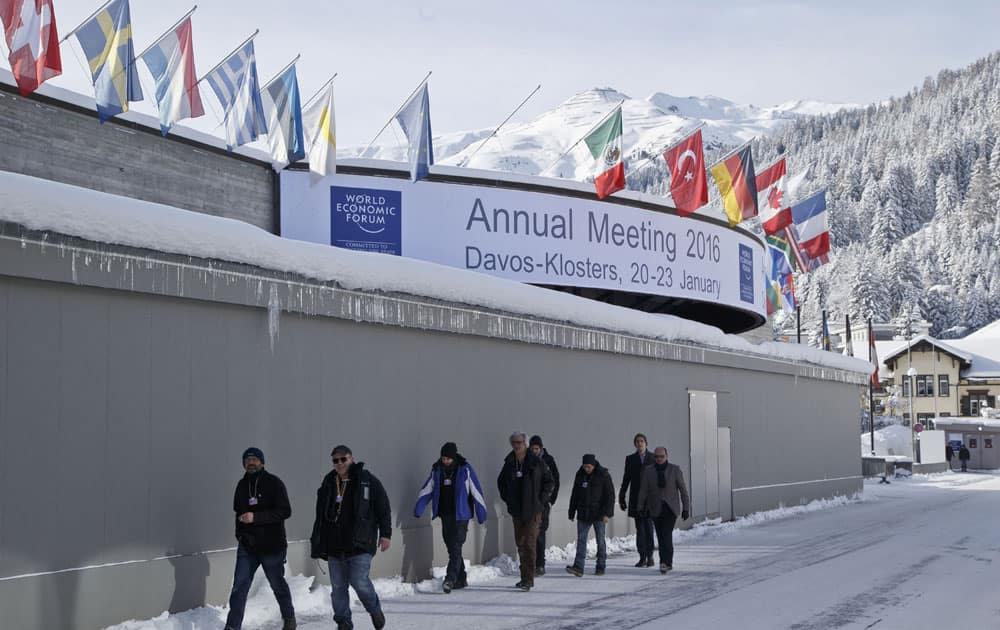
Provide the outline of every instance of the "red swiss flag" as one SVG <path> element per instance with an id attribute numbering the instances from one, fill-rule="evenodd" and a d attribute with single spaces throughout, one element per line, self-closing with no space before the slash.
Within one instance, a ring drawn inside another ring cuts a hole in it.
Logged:
<path id="1" fill-rule="evenodd" d="M 21 94 L 26 96 L 38 88 L 41 83 L 61 73 L 61 59 L 59 50 L 56 22 L 51 0 L 0 0 L 0 19 L 3 23 L 7 45 L 10 51 L 9 58 L 11 68 Z"/>
<path id="2" fill-rule="evenodd" d="M 689 215 L 708 202 L 708 190 L 701 131 L 700 129 L 667 151 L 664 156 L 671 172 L 671 184 L 670 191 L 676 208 L 681 216 Z"/>

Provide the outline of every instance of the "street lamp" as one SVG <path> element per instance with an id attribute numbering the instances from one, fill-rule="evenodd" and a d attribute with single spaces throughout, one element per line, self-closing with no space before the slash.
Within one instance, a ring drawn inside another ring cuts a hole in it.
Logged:
<path id="1" fill-rule="evenodd" d="M 906 375 L 909 380 L 909 404 L 910 416 L 911 438 L 911 456 L 914 462 L 916 462 L 915 435 L 914 429 L 915 421 L 915 415 L 913 405 L 914 382 L 913 377 L 917 374 L 917 370 L 911 365 L 907 370 Z"/>

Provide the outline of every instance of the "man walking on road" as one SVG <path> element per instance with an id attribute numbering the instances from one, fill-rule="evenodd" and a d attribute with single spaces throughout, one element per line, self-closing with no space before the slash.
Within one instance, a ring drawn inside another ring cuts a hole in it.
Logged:
<path id="1" fill-rule="evenodd" d="M 571 521 L 577 518 L 577 537 L 575 562 L 565 568 L 568 572 L 581 578 L 584 573 L 589 531 L 593 527 L 597 546 L 597 553 L 595 575 L 604 575 L 605 571 L 607 555 L 605 533 L 606 524 L 613 515 L 615 496 L 612 479 L 607 469 L 600 465 L 593 454 L 584 454 L 582 460 L 582 464 L 574 479 L 568 514 Z"/>
<path id="2" fill-rule="evenodd" d="M 970 458 L 970 452 L 965 444 L 963 443 L 959 451 L 959 458 L 961 465 L 961 472 L 967 472 L 967 465 Z"/>
<path id="3" fill-rule="evenodd" d="M 646 511 L 653 519 L 659 545 L 660 572 L 664 574 L 672 570 L 673 548 L 672 533 L 678 514 L 683 521 L 689 517 L 690 499 L 680 467 L 667 461 L 667 451 L 665 447 L 656 447 L 654 457 L 654 465 L 645 468 L 642 473 L 642 481 L 638 499 L 639 512 Z"/>
<path id="4" fill-rule="evenodd" d="M 543 460 L 531 453 L 524 433 L 516 432 L 510 436 L 511 452 L 507 455 L 497 480 L 499 493 L 513 521 L 516 542 L 519 554 L 521 579 L 515 587 L 528 592 L 534 585 L 536 546 L 538 532 L 544 508 L 549 503 L 554 483 L 551 473 Z"/>
<path id="5" fill-rule="evenodd" d="M 542 576 L 545 572 L 546 533 L 549 526 L 551 507 L 556 502 L 560 483 L 559 472 L 554 459 L 544 447 L 540 435 L 535 435 L 530 438 L 529 443 L 532 453 L 543 461 L 549 469 L 553 479 L 553 489 L 549 500 L 544 507 L 543 511 L 536 544 L 535 576 Z"/>
<path id="6" fill-rule="evenodd" d="M 380 481 L 364 468 L 364 463 L 354 461 L 351 449 L 345 445 L 337 445 L 332 452 L 333 470 L 325 476 L 317 494 L 316 516 L 311 537 L 311 557 L 327 560 L 332 589 L 331 600 L 337 630 L 351 630 L 353 626 L 348 586 L 353 588 L 377 630 L 384 627 L 385 619 L 378 596 L 369 576 L 372 559 L 377 549 L 385 553 L 391 545 L 391 509 L 387 495 Z"/>
<path id="7" fill-rule="evenodd" d="M 626 457 L 625 468 L 619 493 L 619 505 L 622 510 L 627 510 L 628 516 L 633 518 L 635 523 L 636 543 L 639 559 L 635 566 L 642 567 L 653 566 L 653 524 L 652 519 L 645 515 L 640 514 L 637 507 L 643 467 L 654 465 L 653 454 L 647 451 L 647 440 L 645 435 L 637 432 L 633 441 L 636 451 Z"/>
<path id="8" fill-rule="evenodd" d="M 242 458 L 245 474 L 236 487 L 233 504 L 236 517 L 235 531 L 238 542 L 237 559 L 225 630 L 241 630 L 248 592 L 258 567 L 262 567 L 279 606 L 283 622 L 282 630 L 294 630 L 296 626 L 295 614 L 289 588 L 284 576 L 287 545 L 284 521 L 290 517 L 291 511 L 286 489 L 281 479 L 264 469 L 264 454 L 257 447 L 249 447 L 243 454 Z"/>
<path id="9" fill-rule="evenodd" d="M 473 468 L 458 451 L 455 442 L 447 442 L 441 447 L 439 460 L 432 465 L 431 474 L 420 491 L 413 515 L 420 519 L 428 504 L 432 503 L 432 518 L 440 518 L 443 539 L 448 551 L 449 560 L 441 589 L 446 593 L 468 586 L 462 548 L 467 536 L 469 522 L 474 513 L 480 525 L 487 521 L 487 508 L 480 483 Z"/>

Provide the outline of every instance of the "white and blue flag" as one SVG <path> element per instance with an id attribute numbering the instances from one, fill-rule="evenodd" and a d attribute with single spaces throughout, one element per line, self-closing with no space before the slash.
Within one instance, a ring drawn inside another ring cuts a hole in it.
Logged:
<path id="1" fill-rule="evenodd" d="M 433 162 L 433 154 L 428 87 L 425 82 L 421 89 L 413 95 L 396 116 L 396 118 L 408 140 L 408 157 L 411 173 L 411 181 L 415 182 L 429 175 L 429 167 Z"/>
<path id="2" fill-rule="evenodd" d="M 262 135 L 266 135 L 268 131 L 260 94 L 253 42 L 249 41 L 233 53 L 221 64 L 205 77 L 224 109 L 227 145 L 229 150 L 256 140 Z"/>
<path id="3" fill-rule="evenodd" d="M 301 159 L 305 157 L 305 149 L 301 105 L 295 65 L 294 64 L 264 87 L 263 97 L 268 116 L 268 137 L 272 156 L 275 162 L 283 166 Z"/>

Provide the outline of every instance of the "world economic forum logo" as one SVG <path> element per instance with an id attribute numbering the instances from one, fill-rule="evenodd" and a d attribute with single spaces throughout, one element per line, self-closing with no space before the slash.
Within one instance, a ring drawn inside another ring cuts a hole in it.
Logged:
<path id="1" fill-rule="evenodd" d="M 402 220 L 401 191 L 331 186 L 331 244 L 341 248 L 397 255 L 401 255 L 401 226 Z"/>
<path id="2" fill-rule="evenodd" d="M 739 247 L 739 265 L 740 297 L 742 301 L 754 304 L 753 258 L 753 253 L 750 247 L 740 244 Z"/>

